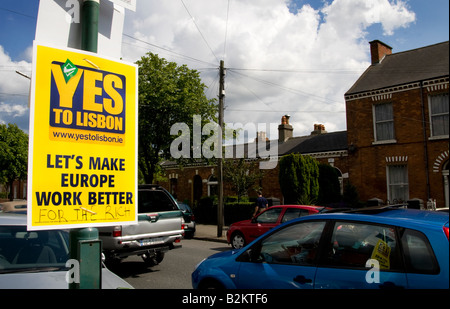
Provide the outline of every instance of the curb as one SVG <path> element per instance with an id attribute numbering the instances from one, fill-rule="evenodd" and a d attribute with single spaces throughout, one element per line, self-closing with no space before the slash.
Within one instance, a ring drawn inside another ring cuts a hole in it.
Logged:
<path id="1" fill-rule="evenodd" d="M 194 236 L 193 239 L 207 241 L 217 242 L 221 243 L 228 244 L 227 240 L 225 239 L 211 237 L 203 236 Z"/>

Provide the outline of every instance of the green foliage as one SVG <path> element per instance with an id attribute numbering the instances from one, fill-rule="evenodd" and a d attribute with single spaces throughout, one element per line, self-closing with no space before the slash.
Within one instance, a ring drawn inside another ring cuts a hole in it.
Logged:
<path id="1" fill-rule="evenodd" d="M 186 65 L 179 66 L 173 62 L 169 62 L 155 54 L 149 52 L 138 61 L 139 71 L 139 158 L 138 162 L 140 171 L 146 183 L 152 183 L 157 166 L 161 159 L 170 157 L 170 143 L 177 137 L 170 134 L 170 127 L 176 123 L 186 123 L 192 129 L 193 115 L 201 115 L 203 123 L 215 119 L 217 111 L 214 99 L 207 99 L 204 92 L 206 87 L 201 81 L 198 71 L 189 69 Z"/>
<path id="2" fill-rule="evenodd" d="M 314 204 L 317 200 L 319 192 L 319 173 L 318 162 L 313 158 L 309 156 L 304 156 L 300 154 L 290 154 L 282 157 L 280 160 L 279 177 L 279 181 L 285 204 Z"/>
<path id="3" fill-rule="evenodd" d="M 14 180 L 23 180 L 27 178 L 28 158 L 28 135 L 23 132 L 16 124 L 7 124 L 9 125 L 0 124 L 0 180 L 1 182 L 9 185 L 11 189 L 10 192 L 12 192 L 12 185 Z"/>
<path id="4" fill-rule="evenodd" d="M 241 201 L 243 197 L 247 197 L 249 189 L 257 184 L 262 177 L 262 174 L 258 167 L 259 162 L 247 162 L 243 159 L 229 159 L 224 161 L 223 169 L 224 175 L 224 179 L 231 187 L 237 195 L 237 202 Z"/>
<path id="5" fill-rule="evenodd" d="M 225 225 L 229 225 L 235 222 L 246 220 L 251 218 L 255 207 L 255 202 L 224 202 L 224 221 Z M 215 201 L 214 197 L 203 197 L 198 204 L 193 207 L 193 211 L 196 218 L 196 222 L 202 224 L 217 224 L 217 202 L 213 202 Z"/>
<path id="6" fill-rule="evenodd" d="M 319 194 L 317 204 L 320 205 L 325 206 L 329 205 L 333 203 L 337 203 L 341 202 L 340 186 L 339 177 L 337 170 L 333 167 L 327 164 L 319 164 Z"/>
<path id="7" fill-rule="evenodd" d="M 362 203 L 359 199 L 359 195 L 355 186 L 348 182 L 344 188 L 343 202 L 348 206 L 346 207 L 354 208 L 358 208 L 363 207 L 364 203 Z"/>

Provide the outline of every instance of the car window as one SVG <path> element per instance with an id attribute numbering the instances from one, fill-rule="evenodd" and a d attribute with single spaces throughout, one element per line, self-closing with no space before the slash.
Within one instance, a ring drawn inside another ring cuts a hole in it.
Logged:
<path id="1" fill-rule="evenodd" d="M 362 223 L 348 222 L 336 222 L 334 226 L 332 236 L 327 255 L 327 264 L 332 266 L 356 268 L 370 268 L 371 264 L 367 265 L 369 260 L 373 259 L 378 261 L 380 270 L 397 270 L 402 269 L 395 228 L 387 226 Z"/>
<path id="2" fill-rule="evenodd" d="M 272 208 L 274 209 L 269 209 L 264 212 L 263 212 L 256 218 L 256 222 L 259 223 L 276 223 L 281 212 L 282 208 Z"/>
<path id="3" fill-rule="evenodd" d="M 296 218 L 309 215 L 309 211 L 305 209 L 295 208 L 287 208 L 284 214 L 281 222 L 283 223 Z"/>
<path id="4" fill-rule="evenodd" d="M 416 273 L 420 273 L 433 274 L 439 273 L 439 267 L 433 251 L 426 236 L 422 233 L 418 231 L 406 229 L 402 236 L 402 243 L 404 250 L 406 265 L 408 272 Z"/>
<path id="5" fill-rule="evenodd" d="M 265 239 L 261 242 L 259 258 L 260 262 L 289 264 L 300 265 L 312 265 L 317 254 L 320 239 L 325 223 L 324 221 L 312 221 L 310 222 L 303 222 L 294 224 L 276 232 Z"/>
<path id="6" fill-rule="evenodd" d="M 63 233 L 68 233 L 60 230 L 44 231 L 27 231 L 25 226 L 0 226 L 0 273 L 19 271 L 31 268 L 50 267 L 65 267 L 65 263 L 69 258 L 68 237 Z"/>
<path id="7" fill-rule="evenodd" d="M 178 208 L 175 204 L 170 198 L 169 196 L 162 191 L 154 190 L 140 190 L 138 194 L 139 194 L 138 203 L 138 213 L 145 213 L 163 211 L 167 211 L 178 210 Z"/>

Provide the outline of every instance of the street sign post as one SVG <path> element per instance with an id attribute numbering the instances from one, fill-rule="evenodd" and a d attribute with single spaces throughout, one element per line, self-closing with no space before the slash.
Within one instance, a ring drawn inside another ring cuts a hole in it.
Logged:
<path id="1" fill-rule="evenodd" d="M 70 49 L 59 49 L 34 43 L 34 63 L 30 117 L 30 147 L 28 201 L 28 230 L 92 227 L 119 224 L 136 224 L 137 219 L 137 65 L 102 58 L 93 53 Z"/>
<path id="2" fill-rule="evenodd" d="M 108 1 L 92 0 L 41 0 L 39 10 L 33 58 L 34 67 L 31 92 L 28 203 L 28 230 L 70 228 L 70 261 L 76 260 L 79 267 L 70 271 L 78 271 L 77 280 L 68 281 L 70 289 L 101 288 L 101 244 L 96 226 L 137 224 L 137 66 L 104 58 L 109 57 L 120 58 L 123 25 L 124 7 L 135 10 L 136 0 L 117 0 L 118 6 Z M 69 48 L 81 48 L 84 52 Z"/>

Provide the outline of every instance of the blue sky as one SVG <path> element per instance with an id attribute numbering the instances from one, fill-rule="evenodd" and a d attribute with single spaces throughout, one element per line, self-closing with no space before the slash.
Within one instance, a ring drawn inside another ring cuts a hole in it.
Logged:
<path id="1" fill-rule="evenodd" d="M 344 94 L 370 63 L 369 41 L 378 39 L 393 47 L 393 53 L 429 45 L 449 40 L 449 0 L 295 0 L 291 1 L 275 0 L 137 0 L 137 12 L 126 11 L 122 52 L 124 60 L 134 62 L 149 51 L 156 53 L 170 61 L 174 61 L 200 71 L 203 82 L 209 87 L 207 93 L 208 97 L 216 97 L 218 59 L 225 59 L 225 67 L 230 68 L 226 78 L 226 122 L 279 122 L 283 114 L 290 113 L 295 136 L 310 134 L 315 123 L 324 123 L 328 131 L 346 130 Z M 28 130 L 28 102 L 29 82 L 15 73 L 15 69 L 31 75 L 31 47 L 34 38 L 39 0 L 0 0 L 0 123 L 16 122 L 23 130 Z M 272 132 L 270 138 L 276 138 L 277 132 Z"/>

